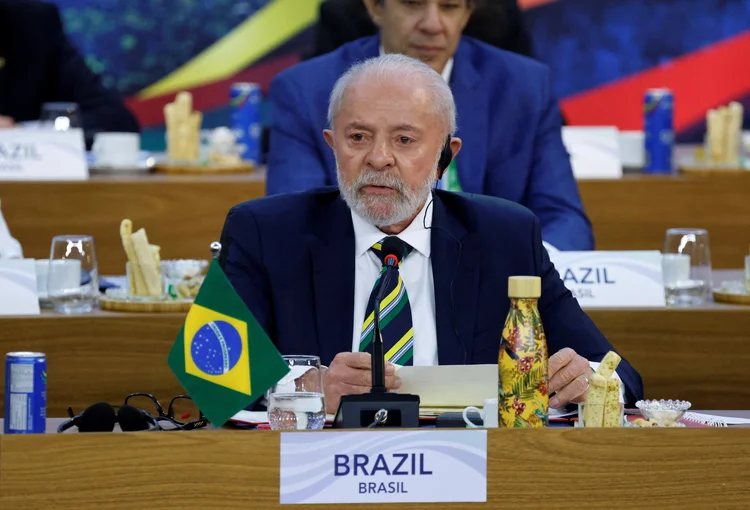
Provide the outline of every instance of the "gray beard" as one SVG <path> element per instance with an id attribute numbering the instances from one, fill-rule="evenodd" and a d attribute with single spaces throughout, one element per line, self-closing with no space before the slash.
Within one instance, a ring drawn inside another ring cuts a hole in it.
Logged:
<path id="1" fill-rule="evenodd" d="M 431 193 L 434 181 L 434 174 L 429 175 L 421 185 L 415 190 L 408 189 L 402 180 L 392 174 L 378 171 L 366 170 L 360 173 L 351 184 L 344 183 L 340 170 L 337 163 L 337 178 L 341 195 L 350 209 L 378 228 L 388 227 L 408 220 L 416 215 Z M 395 197 L 377 196 L 363 196 L 360 190 L 366 185 L 385 186 L 394 189 L 397 193 Z M 391 213 L 383 213 L 384 205 L 390 205 L 384 208 Z"/>

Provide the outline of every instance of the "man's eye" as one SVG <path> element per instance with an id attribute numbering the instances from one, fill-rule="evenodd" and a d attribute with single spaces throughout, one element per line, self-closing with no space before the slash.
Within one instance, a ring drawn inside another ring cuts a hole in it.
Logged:
<path id="1" fill-rule="evenodd" d="M 400 143 L 406 145 L 410 144 L 413 140 L 407 137 L 402 136 L 402 137 L 399 138 Z"/>
<path id="2" fill-rule="evenodd" d="M 355 133 L 351 135 L 350 136 L 350 137 L 353 141 L 358 142 L 363 141 L 365 136 L 359 133 Z"/>

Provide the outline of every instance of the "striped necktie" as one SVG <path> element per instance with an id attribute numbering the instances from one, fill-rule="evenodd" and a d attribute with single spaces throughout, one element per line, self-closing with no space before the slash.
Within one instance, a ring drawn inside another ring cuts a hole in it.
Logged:
<path id="1" fill-rule="evenodd" d="M 405 287 L 397 266 L 392 269 L 392 273 L 380 305 L 379 321 L 383 340 L 383 349 L 386 361 L 401 365 L 412 365 L 413 351 L 413 329 L 411 311 Z M 385 271 L 384 264 L 369 297 L 360 339 L 360 352 L 372 352 L 372 342 L 374 334 L 374 300 L 378 292 L 381 278 Z M 381 248 L 383 240 L 371 246 L 373 251 L 382 261 Z M 412 251 L 412 247 L 404 242 L 404 254 L 401 261 Z"/>

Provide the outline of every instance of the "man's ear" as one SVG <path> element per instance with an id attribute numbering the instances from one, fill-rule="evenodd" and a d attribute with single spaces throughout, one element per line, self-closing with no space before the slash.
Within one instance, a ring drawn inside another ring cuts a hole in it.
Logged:
<path id="1" fill-rule="evenodd" d="M 450 142 L 450 146 L 452 154 L 454 159 L 456 158 L 462 146 L 462 141 L 460 138 L 456 137 L 452 137 Z"/>
<path id="2" fill-rule="evenodd" d="M 383 15 L 383 11 L 384 5 L 385 0 L 362 0 L 366 8 L 371 19 L 376 26 L 380 27 Z"/>
<path id="3" fill-rule="evenodd" d="M 324 139 L 332 150 L 334 149 L 334 145 L 333 132 L 329 129 L 324 129 L 323 132 Z"/>

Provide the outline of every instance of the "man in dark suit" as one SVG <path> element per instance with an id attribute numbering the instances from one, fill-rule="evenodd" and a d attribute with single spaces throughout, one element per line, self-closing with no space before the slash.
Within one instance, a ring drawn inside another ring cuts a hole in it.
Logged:
<path id="1" fill-rule="evenodd" d="M 33 0 L 0 0 L 0 127 L 9 127 L 25 121 L 38 120 L 44 102 L 73 102 L 79 105 L 83 127 L 88 146 L 92 144 L 94 133 L 102 131 L 139 132 L 138 123 L 115 92 L 104 88 L 98 76 L 89 69 L 83 59 L 65 35 L 58 10 L 55 5 Z"/>
<path id="2" fill-rule="evenodd" d="M 612 347 L 563 284 L 543 248 L 538 218 L 524 207 L 501 199 L 433 190 L 433 186 L 466 141 L 455 137 L 456 111 L 449 85 L 424 63 L 399 54 L 387 54 L 353 66 L 333 87 L 328 114 L 332 128 L 323 133 L 335 156 L 339 187 L 263 198 L 238 205 L 229 212 L 222 236 L 221 264 L 237 292 L 282 353 L 317 355 L 326 366 L 324 386 L 328 412 L 335 412 L 341 395 L 369 391 L 374 289 L 381 271 L 384 246 L 394 242 L 404 259 L 385 291 L 379 316 L 387 361 L 387 388 L 400 387 L 393 365 L 479 364 L 496 363 L 508 308 L 508 277 L 515 275 L 539 276 L 541 280 L 540 314 L 546 331 L 549 353 L 551 408 L 584 399 L 593 367 Z M 626 399 L 631 404 L 643 394 L 640 376 L 624 360 L 618 369 Z"/>
<path id="3" fill-rule="evenodd" d="M 463 149 L 439 183 L 441 189 L 484 194 L 504 198 L 528 207 L 539 217 L 544 241 L 561 250 L 589 250 L 594 248 L 592 228 L 583 208 L 566 149 L 562 143 L 560 113 L 552 92 L 548 68 L 537 61 L 495 48 L 461 34 L 472 12 L 472 0 L 452 0 L 447 3 L 440 0 L 364 0 L 380 30 L 379 35 L 356 40 L 329 54 L 303 62 L 280 73 L 272 82 L 269 94 L 272 119 L 266 190 L 269 195 L 310 189 L 319 186 L 336 184 L 336 168 L 334 158 L 319 134 L 327 127 L 326 110 L 329 96 L 335 82 L 353 63 L 385 53 L 402 53 L 425 62 L 451 85 L 458 112 L 458 133 L 466 141 Z"/>
<path id="4" fill-rule="evenodd" d="M 493 46 L 529 57 L 533 56 L 531 38 L 524 24 L 522 13 L 516 0 L 479 0 L 462 34 L 474 38 Z M 344 44 L 363 37 L 377 35 L 379 29 L 373 22 L 362 0 L 325 0 L 320 6 L 319 15 L 315 30 L 315 45 L 305 58 L 310 58 L 334 51 Z"/>

